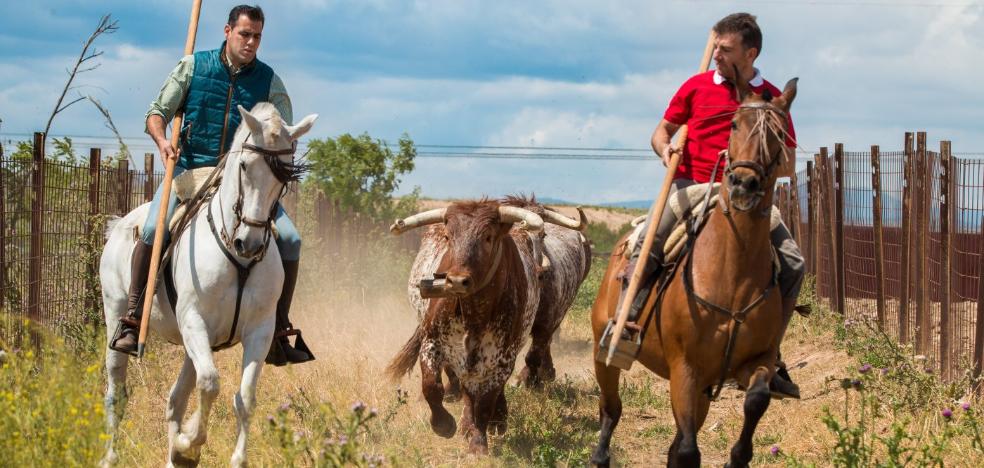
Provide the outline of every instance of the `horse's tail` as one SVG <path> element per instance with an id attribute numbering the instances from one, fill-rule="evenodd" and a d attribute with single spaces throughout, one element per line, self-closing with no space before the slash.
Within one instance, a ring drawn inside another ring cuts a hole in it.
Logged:
<path id="1" fill-rule="evenodd" d="M 106 219 L 106 227 L 104 233 L 104 237 L 108 240 L 113 231 L 119 223 L 123 218 L 116 216 L 112 216 Z"/>
<path id="2" fill-rule="evenodd" d="M 419 323 L 413 335 L 388 365 L 386 371 L 387 375 L 394 380 L 398 380 L 408 373 L 413 368 L 417 361 L 419 356 L 423 338 L 425 333 L 424 324 Z"/>

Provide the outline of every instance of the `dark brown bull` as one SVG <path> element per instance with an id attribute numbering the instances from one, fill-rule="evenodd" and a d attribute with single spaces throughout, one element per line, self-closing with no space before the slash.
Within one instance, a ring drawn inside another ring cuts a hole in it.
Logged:
<path id="1" fill-rule="evenodd" d="M 456 422 L 443 405 L 445 390 L 439 381 L 442 368 L 460 381 L 464 405 L 459 432 L 470 439 L 470 452 L 487 453 L 487 431 L 490 426 L 500 433 L 505 431 L 507 408 L 503 389 L 514 368 L 518 353 L 531 333 L 533 340 L 522 375 L 525 383 L 533 385 L 553 378 L 554 372 L 549 347 L 552 336 L 562 320 L 588 270 L 591 252 L 578 229 L 586 225 L 582 212 L 580 221 L 571 220 L 530 201 L 518 198 L 509 198 L 501 202 L 488 200 L 455 203 L 444 209 L 432 210 L 397 222 L 391 229 L 398 233 L 432 223 L 424 237 L 411 272 L 410 301 L 421 317 L 415 333 L 388 367 L 391 377 L 398 378 L 409 372 L 419 358 L 424 396 L 431 409 L 431 427 L 439 435 L 450 438 L 456 431 Z M 444 279 L 428 291 L 433 298 L 422 298 L 417 286 L 436 274 Z"/>

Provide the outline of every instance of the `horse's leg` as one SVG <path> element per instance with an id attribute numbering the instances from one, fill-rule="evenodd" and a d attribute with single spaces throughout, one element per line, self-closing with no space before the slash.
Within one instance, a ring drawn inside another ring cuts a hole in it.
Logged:
<path id="1" fill-rule="evenodd" d="M 430 423 L 433 431 L 438 435 L 445 438 L 450 438 L 455 434 L 456 426 L 454 418 L 443 406 L 444 388 L 441 384 L 438 377 L 441 367 L 440 365 L 435 365 L 427 355 L 421 356 L 420 362 L 422 381 L 422 392 L 431 410 L 431 416 Z"/>
<path id="2" fill-rule="evenodd" d="M 196 374 L 196 387 L 199 392 L 199 406 L 183 427 L 175 442 L 177 449 L 181 452 L 186 452 L 185 447 L 198 447 L 204 444 L 207 438 L 207 423 L 213 403 L 219 392 L 219 374 L 215 365 L 204 321 L 193 312 L 185 312 L 182 327 L 182 335 L 185 345 L 186 353 L 193 363 Z"/>
<path id="3" fill-rule="evenodd" d="M 734 468 L 741 467 L 747 467 L 753 456 L 753 449 L 752 438 L 758 423 L 770 404 L 771 398 L 768 384 L 772 376 L 775 359 L 775 353 L 767 353 L 739 371 L 737 378 L 739 382 L 749 382 L 743 407 L 744 413 L 744 421 L 739 439 L 731 450 L 730 461 L 726 466 Z"/>
<path id="4" fill-rule="evenodd" d="M 449 368 L 445 366 L 444 371 L 447 376 L 448 380 L 444 387 L 444 401 L 449 402 L 456 402 L 462 398 L 462 391 L 460 381 L 457 375 Z M 440 378 L 439 373 L 437 378 Z"/>
<path id="5" fill-rule="evenodd" d="M 169 460 L 174 464 L 183 465 L 193 464 L 198 454 L 183 453 L 189 449 L 186 443 L 181 445 L 184 449 L 179 451 L 176 442 L 180 434 L 181 421 L 185 415 L 190 394 L 195 382 L 195 370 L 191 359 L 186 356 L 178 377 L 171 389 L 167 403 L 166 414 L 168 425 L 168 446 Z"/>
<path id="6" fill-rule="evenodd" d="M 106 444 L 106 452 L 102 461 L 103 466 L 113 465 L 118 459 L 114 446 L 117 427 L 124 414 L 127 401 L 126 379 L 128 360 L 128 354 L 108 349 L 106 357 L 107 379 L 107 388 L 104 403 L 106 418 L 107 430 L 110 437 Z M 110 341 L 115 330 L 111 325 L 108 329 Z"/>
<path id="7" fill-rule="evenodd" d="M 272 339 L 272 326 L 264 326 L 243 339 L 243 351 L 242 378 L 240 388 L 234 397 L 233 402 L 238 424 L 238 435 L 236 447 L 231 459 L 231 466 L 235 467 L 246 466 L 246 448 L 249 429 L 250 419 L 255 407 L 255 391 L 265 357 L 269 349 L 269 344 Z"/>
<path id="8" fill-rule="evenodd" d="M 469 452 L 473 454 L 482 455 L 487 455 L 488 451 L 488 443 L 487 434 L 489 423 L 495 410 L 499 395 L 503 392 L 504 382 L 494 386 L 493 384 L 492 388 L 476 395 L 472 395 L 473 407 L 474 426 L 469 443 Z"/>
<path id="9" fill-rule="evenodd" d="M 610 444 L 613 433 L 619 421 L 622 411 L 622 404 L 619 392 L 620 369 L 613 366 L 609 367 L 602 363 L 595 361 L 595 376 L 600 388 L 599 410 L 600 428 L 599 442 L 591 458 L 591 463 L 601 467 L 608 467 L 610 463 Z"/>
<path id="10" fill-rule="evenodd" d="M 701 400 L 707 398 L 697 386 L 696 379 L 691 368 L 685 362 L 678 362 L 670 368 L 670 392 L 672 409 L 678 432 L 668 456 L 667 467 L 695 467 L 700 466 L 700 454 L 697 444 L 697 433 L 702 422 Z M 706 415 L 706 409 L 702 412 Z"/>

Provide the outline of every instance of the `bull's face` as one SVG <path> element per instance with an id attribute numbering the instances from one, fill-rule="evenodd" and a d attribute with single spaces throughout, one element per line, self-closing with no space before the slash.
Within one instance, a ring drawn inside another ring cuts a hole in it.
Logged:
<path id="1" fill-rule="evenodd" d="M 446 273 L 446 291 L 455 296 L 468 296 L 487 286 L 492 280 L 500 264 L 504 248 L 504 241 L 512 226 L 512 222 L 503 222 L 495 208 L 466 211 L 456 209 L 453 205 L 446 213 L 445 233 L 449 247 L 439 269 Z"/>

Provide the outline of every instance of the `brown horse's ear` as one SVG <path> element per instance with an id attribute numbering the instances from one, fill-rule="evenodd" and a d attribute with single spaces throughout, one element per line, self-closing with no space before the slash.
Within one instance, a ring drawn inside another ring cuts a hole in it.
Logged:
<path id="1" fill-rule="evenodd" d="M 734 68 L 735 85 L 738 95 L 738 101 L 739 103 L 743 102 L 745 98 L 751 94 L 751 90 L 749 86 L 748 81 L 743 78 L 739 72 L 737 65 L 735 65 Z"/>
<path id="2" fill-rule="evenodd" d="M 781 96 L 773 100 L 772 103 L 787 112 L 788 112 L 794 99 L 795 99 L 797 92 L 797 88 L 798 78 L 790 79 L 785 86 Z"/>

